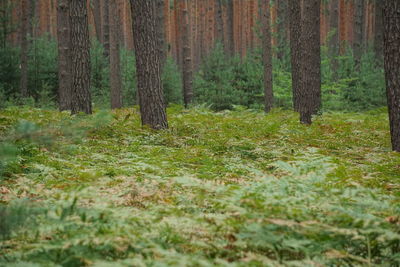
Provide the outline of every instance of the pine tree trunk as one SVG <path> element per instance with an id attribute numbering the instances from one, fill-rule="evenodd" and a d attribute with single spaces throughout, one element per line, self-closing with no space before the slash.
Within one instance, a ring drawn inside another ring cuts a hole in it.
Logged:
<path id="1" fill-rule="evenodd" d="M 122 108 L 122 94 L 121 89 L 122 85 L 120 65 L 120 58 L 119 29 L 119 17 L 117 4 L 116 1 L 118 0 L 109 0 L 110 24 L 110 31 L 109 35 L 110 39 L 110 76 L 111 104 L 111 108 L 114 109 Z"/>
<path id="2" fill-rule="evenodd" d="M 321 66 L 320 43 L 320 12 L 321 0 L 304 0 L 304 12 L 302 34 L 303 59 L 302 70 L 302 80 L 303 82 L 300 97 L 300 121 L 305 124 L 311 124 L 311 116 L 319 111 L 321 107 Z"/>
<path id="3" fill-rule="evenodd" d="M 96 35 L 97 40 L 100 41 L 102 40 L 101 21 L 101 5 L 100 1 L 102 0 L 92 0 L 93 10 L 93 16 L 94 20 Z"/>
<path id="4" fill-rule="evenodd" d="M 382 62 L 383 56 L 383 30 L 384 32 L 383 25 L 383 19 L 382 15 L 383 11 L 383 1 L 381 0 L 376 0 L 375 3 L 375 16 L 374 35 L 375 33 L 374 40 L 374 49 L 377 61 L 378 63 Z"/>
<path id="5" fill-rule="evenodd" d="M 28 34 L 30 30 L 31 20 L 31 0 L 22 0 L 21 5 L 21 25 L 20 29 L 21 51 L 21 62 L 20 66 L 21 70 L 20 83 L 20 93 L 22 98 L 25 98 L 29 96 L 28 87 L 28 59 L 29 45 Z"/>
<path id="6" fill-rule="evenodd" d="M 330 33 L 331 35 L 329 41 L 329 53 L 331 61 L 331 65 L 332 75 L 334 81 L 337 81 L 338 77 L 338 67 L 339 67 L 337 58 L 339 55 L 339 2 L 340 1 L 336 0 L 334 1 L 330 1 L 329 22 Z"/>
<path id="7" fill-rule="evenodd" d="M 400 2 L 397 0 L 385 0 L 383 10 L 384 40 L 384 54 L 385 70 L 389 115 L 391 135 L 392 147 L 394 151 L 400 152 Z"/>
<path id="8" fill-rule="evenodd" d="M 361 60 L 363 52 L 363 44 L 364 36 L 365 32 L 364 31 L 365 5 L 364 0 L 355 0 L 355 4 L 354 25 L 354 40 L 353 47 L 354 55 L 355 67 L 358 72 L 360 70 Z"/>
<path id="9" fill-rule="evenodd" d="M 225 46 L 224 33 L 223 16 L 222 5 L 222 0 L 215 0 L 215 10 L 216 32 L 216 36 L 217 42 L 221 43 L 224 47 Z M 223 50 L 226 51 L 226 49 Z"/>
<path id="10" fill-rule="evenodd" d="M 295 111 L 300 112 L 300 94 L 302 91 L 302 68 L 301 64 L 303 60 L 302 53 L 303 49 L 302 48 L 301 35 L 302 37 L 302 27 L 301 6 L 301 2 L 297 0 L 289 0 L 290 8 L 290 39 L 291 57 L 292 79 L 293 106 Z"/>
<path id="11" fill-rule="evenodd" d="M 165 64 L 167 57 L 167 48 L 165 38 L 165 25 L 164 4 L 164 0 L 157 0 L 157 22 L 156 20 L 157 26 L 157 35 L 158 49 L 160 60 L 160 65 L 161 73 L 163 72 L 163 68 Z"/>
<path id="12" fill-rule="evenodd" d="M 71 63 L 71 52 L 70 33 L 69 10 L 69 0 L 58 0 L 57 15 L 57 24 L 58 32 L 57 36 L 58 40 L 58 89 L 59 107 L 60 111 L 69 110 L 71 109 Z"/>
<path id="13" fill-rule="evenodd" d="M 109 24 L 110 20 L 109 15 L 109 1 L 112 1 L 110 0 L 103 0 L 102 18 L 103 32 L 102 30 L 103 35 L 102 42 L 104 49 L 104 55 L 107 59 L 109 58 L 110 44 L 110 28 Z"/>
<path id="14" fill-rule="evenodd" d="M 227 23 L 226 28 L 227 26 L 227 31 L 226 50 L 226 54 L 232 56 L 234 56 L 235 52 L 235 47 L 234 42 L 235 44 L 234 33 L 234 5 L 233 1 L 235 0 L 228 0 L 227 3 Z"/>
<path id="15" fill-rule="evenodd" d="M 274 95 L 273 94 L 273 87 L 272 64 L 272 59 L 271 36 L 270 11 L 270 0 L 259 0 L 259 3 L 261 11 L 262 38 L 262 48 L 264 71 L 264 94 L 265 112 L 269 112 L 272 108 Z"/>
<path id="16" fill-rule="evenodd" d="M 135 51 L 136 51 L 137 83 L 139 94 L 140 109 L 142 124 L 147 125 L 154 129 L 164 129 L 168 127 L 161 80 L 160 63 L 159 54 L 153 51 L 157 51 L 156 10 L 156 2 L 145 0 L 130 0 L 131 4 Z"/>
<path id="17" fill-rule="evenodd" d="M 190 24 L 188 10 L 188 0 L 180 0 L 183 1 L 183 22 L 182 27 L 183 33 L 182 31 L 183 43 L 183 87 L 184 103 L 186 108 L 192 102 L 193 94 L 193 77 L 192 64 L 191 51 L 190 32 L 191 34 L 190 28 Z"/>
<path id="18" fill-rule="evenodd" d="M 86 1 L 76 0 L 70 0 L 70 26 L 71 42 L 72 74 L 72 95 L 71 110 L 72 114 L 83 112 L 90 115 L 92 111 L 90 89 L 90 73 L 91 69 L 90 60 L 90 43 L 89 36 L 88 17 Z"/>
<path id="19" fill-rule="evenodd" d="M 286 37 L 287 37 L 286 33 L 287 27 L 287 13 L 288 5 L 287 0 L 277 0 L 277 12 L 278 12 L 277 16 L 278 22 L 277 20 L 277 25 L 278 45 L 278 52 L 277 56 L 280 61 L 284 58 L 285 52 Z"/>

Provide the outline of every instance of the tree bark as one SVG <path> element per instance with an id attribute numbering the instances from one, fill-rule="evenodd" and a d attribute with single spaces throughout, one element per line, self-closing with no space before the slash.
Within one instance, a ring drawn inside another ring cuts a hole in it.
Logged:
<path id="1" fill-rule="evenodd" d="M 302 80 L 303 84 L 301 89 L 300 100 L 300 122 L 306 124 L 311 124 L 311 116 L 319 111 L 321 107 L 321 66 L 320 43 L 320 14 L 321 0 L 304 0 L 304 12 L 302 34 L 303 61 L 302 68 Z"/>
<path id="2" fill-rule="evenodd" d="M 157 28 L 157 37 L 158 51 L 160 59 L 160 64 L 161 73 L 163 72 L 163 68 L 165 64 L 167 57 L 167 48 L 165 38 L 165 25 L 164 4 L 164 0 L 156 0 L 157 2 L 157 22 L 156 20 Z"/>
<path id="3" fill-rule="evenodd" d="M 261 11 L 262 38 L 262 48 L 264 71 L 264 96 L 265 112 L 269 113 L 272 108 L 274 95 L 273 94 L 273 87 L 272 64 L 272 59 L 271 36 L 270 11 L 270 0 L 259 0 L 259 3 Z"/>
<path id="4" fill-rule="evenodd" d="M 301 40 L 302 32 L 301 2 L 297 0 L 289 0 L 290 8 L 290 39 L 291 57 L 292 79 L 292 84 L 293 104 L 294 110 L 298 112 L 300 111 L 300 94 L 302 91 L 302 68 L 301 64 L 303 59 L 302 54 L 303 49 Z"/>
<path id="5" fill-rule="evenodd" d="M 111 108 L 114 109 L 122 108 L 122 94 L 121 89 L 122 85 L 120 65 L 120 58 L 119 29 L 119 15 L 116 0 L 109 0 L 110 24 L 110 31 L 109 35 L 110 39 L 110 76 L 111 104 Z"/>
<path id="6" fill-rule="evenodd" d="M 137 86 L 139 93 L 140 108 L 142 124 L 149 126 L 154 129 L 166 129 L 168 126 L 163 94 L 163 90 L 161 80 L 160 61 L 159 54 L 153 51 L 157 51 L 156 10 L 156 2 L 145 0 L 130 0 L 131 4 L 133 25 L 134 42 L 136 54 L 137 80 Z"/>
<path id="7" fill-rule="evenodd" d="M 112 1 L 110 0 L 103 0 L 102 18 L 103 32 L 102 31 L 103 35 L 102 42 L 104 49 L 104 56 L 108 59 L 109 59 L 110 43 L 110 30 L 109 21 L 110 23 L 109 14 L 109 1 Z"/>
<path id="8" fill-rule="evenodd" d="M 70 33 L 69 10 L 69 0 L 58 0 L 57 15 L 57 24 L 58 32 L 57 36 L 58 40 L 58 87 L 59 109 L 60 111 L 69 110 L 71 109 L 71 52 Z"/>
<path id="9" fill-rule="evenodd" d="M 22 98 L 25 98 L 29 96 L 28 87 L 28 61 L 29 43 L 28 36 L 30 31 L 32 15 L 31 10 L 32 0 L 22 0 L 21 5 L 21 26 L 20 30 L 21 50 L 21 59 L 20 57 L 21 62 L 20 66 L 21 70 L 20 83 L 20 93 Z"/>
<path id="10" fill-rule="evenodd" d="M 72 79 L 72 95 L 71 110 L 72 114 L 83 112 L 87 114 L 91 114 L 92 110 L 90 88 L 90 73 L 91 69 L 90 60 L 90 42 L 89 38 L 88 15 L 86 1 L 78 0 L 70 0 L 70 31 L 71 37 Z"/>
<path id="11" fill-rule="evenodd" d="M 226 51 L 225 46 L 224 33 L 223 16 L 222 3 L 221 1 L 223 0 L 215 0 L 215 12 L 216 30 L 216 38 L 217 42 L 221 43 L 224 47 L 224 51 Z"/>
<path id="12" fill-rule="evenodd" d="M 227 55 L 233 56 L 235 55 L 234 34 L 234 5 L 233 0 L 228 0 L 227 3 L 227 26 L 226 24 L 227 29 L 227 33 L 226 46 L 225 45 Z"/>
<path id="13" fill-rule="evenodd" d="M 339 0 L 330 1 L 329 26 L 331 35 L 329 41 L 329 53 L 331 61 L 331 65 L 332 75 L 334 81 L 337 81 L 338 77 L 338 67 L 339 67 L 337 58 L 339 55 Z"/>
<path id="14" fill-rule="evenodd" d="M 375 3 L 375 24 L 374 29 L 374 49 L 376 58 L 378 63 L 380 63 L 380 66 L 382 66 L 381 64 L 383 57 L 383 15 L 382 17 L 383 9 L 383 1 L 381 0 L 376 0 Z"/>
<path id="15" fill-rule="evenodd" d="M 400 152 L 400 2 L 397 0 L 385 0 L 383 10 L 384 38 L 384 60 L 386 83 L 390 125 L 392 147 L 394 151 Z"/>
<path id="16" fill-rule="evenodd" d="M 362 55 L 364 46 L 363 43 L 365 32 L 364 33 L 365 5 L 364 0 L 355 0 L 354 29 L 354 37 L 353 47 L 354 55 L 355 67 L 358 72 L 360 69 Z"/>
<path id="17" fill-rule="evenodd" d="M 276 0 L 277 4 L 277 30 L 278 46 L 277 44 L 278 51 L 277 56 L 279 60 L 283 60 L 285 53 L 285 45 L 287 40 L 287 36 L 286 32 L 287 28 L 287 14 L 288 4 L 287 0 Z"/>
<path id="18" fill-rule="evenodd" d="M 95 27 L 97 41 L 98 40 L 100 43 L 102 39 L 101 22 L 101 5 L 100 1 L 102 0 L 92 0 L 93 15 Z"/>
<path id="19" fill-rule="evenodd" d="M 192 101 L 193 95 L 193 77 L 192 64 L 191 49 L 192 51 L 191 45 L 190 38 L 191 40 L 190 33 L 191 33 L 190 28 L 190 23 L 188 11 L 188 0 L 180 0 L 183 1 L 183 22 L 182 26 L 183 33 L 182 31 L 183 39 L 183 90 L 184 102 L 186 109 Z"/>

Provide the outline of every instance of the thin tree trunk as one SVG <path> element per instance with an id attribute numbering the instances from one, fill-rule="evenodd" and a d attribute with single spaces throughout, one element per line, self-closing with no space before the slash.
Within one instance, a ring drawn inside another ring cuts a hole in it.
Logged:
<path id="1" fill-rule="evenodd" d="M 227 26 L 227 31 L 226 50 L 226 54 L 232 56 L 234 56 L 235 52 L 235 47 L 234 42 L 235 44 L 234 33 L 234 5 L 233 1 L 235 0 L 228 0 L 227 3 L 227 23 L 226 28 Z"/>
<path id="2" fill-rule="evenodd" d="M 180 0 L 183 1 L 183 22 L 182 26 L 183 33 L 182 31 L 183 43 L 183 88 L 184 102 L 186 109 L 192 101 L 193 95 L 193 77 L 192 64 L 191 49 L 192 51 L 191 45 L 190 38 L 191 40 L 190 33 L 191 33 L 190 28 L 190 24 L 188 10 L 188 0 Z"/>
<path id="3" fill-rule="evenodd" d="M 137 86 L 139 93 L 140 108 L 142 124 L 147 125 L 154 129 L 163 129 L 168 128 L 168 125 L 162 87 L 161 79 L 160 62 L 159 53 L 153 53 L 157 51 L 156 10 L 156 2 L 145 0 L 130 0 L 131 4 L 133 25 L 134 42 L 136 54 L 137 80 Z"/>
<path id="4" fill-rule="evenodd" d="M 273 87 L 272 64 L 272 59 L 271 36 L 270 11 L 270 0 L 259 0 L 259 3 L 261 11 L 262 38 L 262 51 L 263 55 L 264 75 L 264 94 L 265 112 L 269 112 L 272 108 L 274 95 L 273 94 Z"/>
<path id="5" fill-rule="evenodd" d="M 102 0 L 92 0 L 92 3 L 93 13 L 96 35 L 97 40 L 101 42 L 102 38 L 101 23 L 101 5 L 100 1 Z"/>
<path id="6" fill-rule="evenodd" d="M 60 111 L 69 110 L 71 109 L 71 51 L 70 34 L 69 11 L 69 0 L 58 0 L 57 14 L 58 42 L 58 87 L 59 107 Z"/>
<path id="7" fill-rule="evenodd" d="M 384 32 L 383 25 L 383 16 L 382 18 L 383 10 L 383 1 L 381 0 L 376 0 L 375 3 L 375 19 L 374 34 L 375 32 L 374 41 L 374 49 L 377 61 L 377 62 L 381 63 L 383 58 L 383 30 Z"/>
<path id="8" fill-rule="evenodd" d="M 20 30 L 21 46 L 21 62 L 20 66 L 21 70 L 20 83 L 20 93 L 22 98 L 25 98 L 29 96 L 28 87 L 28 61 L 29 43 L 28 36 L 30 31 L 31 19 L 31 0 L 22 0 L 21 5 L 21 26 Z"/>
<path id="9" fill-rule="evenodd" d="M 353 47 L 354 55 L 355 67 L 358 72 L 360 70 L 361 60 L 363 52 L 364 47 L 363 43 L 364 37 L 365 32 L 364 31 L 365 5 L 364 0 L 355 0 L 354 29 L 354 40 Z"/>
<path id="10" fill-rule="evenodd" d="M 302 91 L 302 68 L 301 64 L 303 59 L 302 54 L 303 49 L 301 40 L 302 32 L 301 2 L 297 0 L 289 0 L 290 8 L 290 39 L 291 57 L 292 79 L 293 106 L 295 111 L 300 112 L 300 94 Z"/>
<path id="11" fill-rule="evenodd" d="M 339 67 L 337 58 L 339 55 L 339 2 L 340 1 L 336 0 L 330 2 L 330 12 L 329 17 L 330 33 L 331 35 L 329 41 L 329 53 L 331 61 L 331 65 L 332 75 L 334 81 L 337 81 L 338 77 L 338 67 Z"/>
<path id="12" fill-rule="evenodd" d="M 311 124 L 311 116 L 319 111 L 321 107 L 321 66 L 320 43 L 320 14 L 321 0 L 304 0 L 304 12 L 302 34 L 303 61 L 302 68 L 302 78 L 303 84 L 301 89 L 300 106 L 300 122 L 306 124 Z"/>
<path id="13" fill-rule="evenodd" d="M 286 33 L 287 27 L 287 13 L 288 5 L 287 0 L 276 0 L 278 5 L 277 6 L 277 10 L 278 12 L 277 17 L 278 19 L 277 24 L 278 44 L 278 52 L 277 56 L 280 61 L 284 58 L 285 52 L 286 37 L 287 37 Z"/>
<path id="14" fill-rule="evenodd" d="M 120 65 L 120 58 L 119 29 L 119 21 L 120 23 L 116 0 L 109 0 L 110 24 L 110 31 L 109 35 L 110 39 L 110 76 L 111 104 L 111 108 L 114 109 L 122 108 L 122 94 L 121 89 L 122 85 Z"/>
<path id="15" fill-rule="evenodd" d="M 71 110 L 72 114 L 83 112 L 87 114 L 91 114 L 92 110 L 90 90 L 90 42 L 89 38 L 88 15 L 86 1 L 78 0 L 70 0 L 70 31 L 71 37 L 72 79 L 72 95 Z"/>
<path id="16" fill-rule="evenodd" d="M 394 151 L 400 152 L 400 2 L 397 0 L 385 0 L 383 9 L 384 39 L 384 60 L 388 103 L 391 135 L 392 147 Z"/>
<path id="17" fill-rule="evenodd" d="M 110 0 L 103 0 L 102 18 L 103 32 L 102 30 L 103 35 L 102 42 L 104 49 L 104 55 L 107 59 L 109 58 L 110 44 L 110 30 L 109 21 L 110 23 L 109 14 L 109 1 L 112 1 Z"/>
<path id="18" fill-rule="evenodd" d="M 225 49 L 224 30 L 223 19 L 222 0 L 215 0 L 215 12 L 216 30 L 216 36 L 217 42 L 221 43 L 224 47 Z M 226 49 L 223 50 L 226 51 Z"/>

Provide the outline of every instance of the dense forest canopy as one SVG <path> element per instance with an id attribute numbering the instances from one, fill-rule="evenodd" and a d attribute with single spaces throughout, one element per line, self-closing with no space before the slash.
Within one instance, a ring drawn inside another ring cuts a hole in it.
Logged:
<path id="1" fill-rule="evenodd" d="M 400 266 L 400 2 L 395 0 L 57 0 L 0 0 L 0 266 Z"/>

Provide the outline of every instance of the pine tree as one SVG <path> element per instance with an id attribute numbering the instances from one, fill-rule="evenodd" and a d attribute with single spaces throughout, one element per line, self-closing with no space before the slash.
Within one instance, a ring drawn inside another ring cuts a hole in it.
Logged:
<path id="1" fill-rule="evenodd" d="M 145 0 L 130 0 L 131 4 L 134 40 L 134 44 L 136 53 L 137 85 L 139 96 L 140 109 L 142 124 L 150 127 L 154 129 L 163 129 L 168 128 L 167 116 L 166 115 L 161 78 L 160 62 L 159 53 L 153 53 L 157 51 L 156 20 L 156 2 Z"/>
<path id="2" fill-rule="evenodd" d="M 355 0 L 355 4 L 354 9 L 355 7 L 354 22 L 354 29 L 353 46 L 355 65 L 356 70 L 359 71 L 361 63 L 362 53 L 363 55 L 364 43 L 363 43 L 365 32 L 364 33 L 365 9 L 365 5 L 364 0 Z"/>
<path id="3" fill-rule="evenodd" d="M 303 59 L 302 54 L 303 49 L 302 48 L 301 36 L 302 34 L 302 25 L 301 6 L 301 2 L 297 0 L 289 0 L 290 10 L 290 39 L 291 57 L 292 79 L 293 106 L 295 111 L 300 111 L 300 96 L 302 84 L 302 69 L 301 64 Z"/>
<path id="4" fill-rule="evenodd" d="M 110 77 L 111 109 L 117 109 L 122 107 L 122 84 L 120 62 L 120 52 L 119 26 L 119 17 L 117 5 L 116 0 L 109 0 L 109 6 L 110 18 L 109 29 L 110 31 L 109 36 L 110 52 L 109 50 L 110 60 Z"/>
<path id="5" fill-rule="evenodd" d="M 329 20 L 330 31 L 329 48 L 329 54 L 331 61 L 331 67 L 333 80 L 336 81 L 338 78 L 338 67 L 339 67 L 337 58 L 339 55 L 339 1 L 337 0 L 333 0 L 335 1 L 330 1 Z"/>
<path id="6" fill-rule="evenodd" d="M 265 112 L 269 112 L 273 105 L 273 97 L 274 99 L 273 90 L 273 85 L 272 80 L 273 82 L 272 71 L 272 58 L 271 37 L 270 14 L 270 0 L 260 0 L 259 3 L 261 11 L 262 38 L 263 66 L 264 64 L 264 96 Z"/>
<path id="7" fill-rule="evenodd" d="M 304 0 L 303 24 L 301 41 L 302 39 L 302 53 L 303 57 L 302 70 L 302 84 L 300 96 L 300 121 L 305 124 L 311 124 L 311 116 L 319 111 L 321 107 L 321 59 L 320 50 L 321 52 L 320 43 L 320 14 L 321 0 Z"/>
<path id="8" fill-rule="evenodd" d="M 400 152 L 400 2 L 397 0 L 384 0 L 383 14 L 384 34 L 384 60 L 388 103 L 391 135 L 392 146 L 394 151 Z"/>
<path id="9" fill-rule="evenodd" d="M 71 109 L 71 67 L 71 43 L 69 13 L 69 0 L 58 0 L 57 13 L 57 26 L 58 32 L 57 36 L 58 40 L 58 89 L 59 107 L 60 111 L 69 110 Z"/>
<path id="10" fill-rule="evenodd" d="M 69 15 L 70 19 L 71 53 L 72 65 L 71 64 L 72 72 L 72 87 L 71 94 L 72 92 L 71 110 L 72 114 L 83 112 L 87 114 L 92 114 L 92 107 L 90 89 L 90 74 L 91 70 L 90 59 L 90 43 L 89 36 L 88 17 L 86 1 L 76 0 L 70 0 L 70 11 Z"/>
<path id="11" fill-rule="evenodd" d="M 182 27 L 183 33 L 182 32 L 183 42 L 183 76 L 182 74 L 183 80 L 183 87 L 184 103 L 186 108 L 192 102 L 193 94 L 193 81 L 192 60 L 191 53 L 190 30 L 190 23 L 188 11 L 188 0 L 180 0 L 184 2 L 183 3 L 183 11 L 182 9 L 183 15 Z"/>

